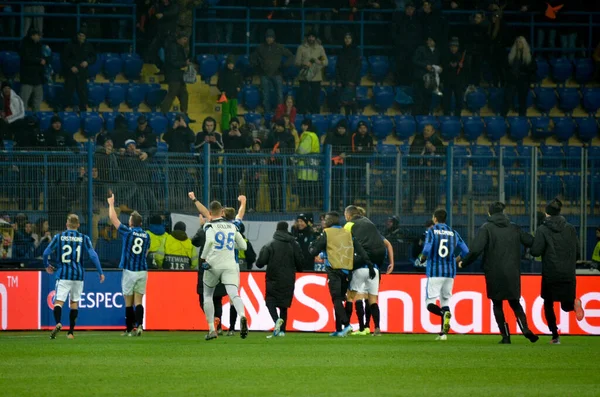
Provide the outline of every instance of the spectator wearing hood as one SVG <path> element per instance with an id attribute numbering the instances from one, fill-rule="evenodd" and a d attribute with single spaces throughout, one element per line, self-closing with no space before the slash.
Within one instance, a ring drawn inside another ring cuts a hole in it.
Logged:
<path id="1" fill-rule="evenodd" d="M 185 270 L 196 269 L 198 266 L 198 252 L 192 244 L 186 233 L 186 227 L 185 223 L 180 221 L 174 225 L 172 233 L 166 237 L 164 249 L 165 256 L 162 267 L 163 269 L 178 270 Z"/>
<path id="2" fill-rule="evenodd" d="M 66 132 L 62 128 L 62 123 L 61 119 L 57 116 L 52 116 L 51 121 L 50 127 L 46 133 L 47 147 L 56 148 L 73 148 L 77 146 L 77 144 L 72 135 Z"/>
<path id="3" fill-rule="evenodd" d="M 152 268 L 162 268 L 165 255 L 165 245 L 168 234 L 165 229 L 162 218 L 158 215 L 155 215 L 149 218 L 149 227 L 146 231 L 150 237 L 150 247 L 148 253 L 148 262 Z"/>
<path id="4" fill-rule="evenodd" d="M 396 57 L 396 65 L 395 78 L 396 84 L 403 85 L 410 85 L 412 81 L 411 77 L 413 68 L 409 61 L 413 56 L 416 50 L 423 41 L 422 35 L 423 29 L 420 16 L 417 15 L 415 4 L 411 1 L 406 1 L 404 11 L 397 11 L 393 17 L 392 34 Z"/>
<path id="5" fill-rule="evenodd" d="M 240 155 L 244 150 L 252 145 L 253 141 L 251 134 L 244 130 L 240 129 L 240 121 L 236 118 L 232 118 L 229 124 L 229 131 L 224 132 L 223 137 L 223 141 L 225 152 L 235 153 L 239 156 L 233 156 L 228 158 L 226 171 L 228 176 L 227 180 L 229 185 L 227 197 L 227 202 L 231 203 L 235 201 L 239 194 L 240 181 L 242 180 L 244 167 L 247 162 Z"/>
<path id="6" fill-rule="evenodd" d="M 323 79 L 323 70 L 328 64 L 328 60 L 324 49 L 314 32 L 308 32 L 304 41 L 299 47 L 296 54 L 295 61 L 296 66 L 301 68 L 298 78 L 299 82 L 299 91 L 298 110 L 300 114 L 316 114 L 320 113 L 320 105 L 321 83 Z"/>
<path id="7" fill-rule="evenodd" d="M 211 117 L 206 117 L 203 122 L 202 127 L 202 131 L 198 132 L 196 136 L 195 145 L 195 149 L 200 153 L 202 153 L 204 145 L 208 144 L 211 148 L 211 152 L 214 153 L 221 152 L 224 148 L 223 139 L 222 134 L 216 131 L 216 120 Z"/>
<path id="8" fill-rule="evenodd" d="M 185 121 L 185 119 L 182 115 L 178 115 L 175 120 L 173 126 L 163 135 L 163 139 L 168 145 L 168 152 L 175 153 L 190 153 L 190 149 L 195 139 L 195 135 L 191 129 L 190 129 Z"/>
<path id="9" fill-rule="evenodd" d="M 146 157 L 152 157 L 157 151 L 157 144 L 158 138 L 149 124 L 147 119 L 145 115 L 139 115 L 137 122 L 137 127 L 134 133 L 137 147 L 141 152 L 146 153 Z"/>
<path id="10" fill-rule="evenodd" d="M 188 111 L 188 95 L 187 86 L 183 78 L 184 72 L 191 63 L 184 47 L 188 41 L 188 37 L 178 33 L 176 40 L 172 40 L 167 46 L 165 50 L 165 81 L 168 85 L 168 91 L 161 105 L 161 111 L 166 114 L 170 109 L 176 97 L 179 99 L 181 113 L 182 112 L 187 115 Z M 189 119 L 190 124 L 195 120 Z"/>
<path id="11" fill-rule="evenodd" d="M 318 166 L 320 161 L 313 157 L 320 154 L 320 144 L 318 136 L 314 131 L 313 125 L 311 119 L 304 119 L 301 124 L 302 129 L 299 144 L 295 152 L 303 157 L 298 158 L 297 165 L 299 169 L 297 175 L 300 190 L 299 195 L 299 201 L 300 207 L 306 207 L 312 205 L 316 205 L 317 198 L 320 197 L 318 180 L 319 172 Z M 302 156 L 310 156 L 312 157 L 305 158 Z"/>
<path id="12" fill-rule="evenodd" d="M 72 41 L 66 45 L 62 58 L 62 64 L 64 68 L 65 87 L 65 105 L 71 105 L 73 100 L 73 95 L 76 91 L 79 98 L 79 111 L 87 111 L 88 99 L 88 88 L 87 86 L 89 65 L 96 63 L 96 54 L 94 48 L 86 39 L 86 33 L 80 30 Z"/>
<path id="13" fill-rule="evenodd" d="M 0 113 L 0 141 L 3 139 L 12 139 L 17 134 L 22 123 L 20 122 L 25 116 L 25 109 L 22 99 L 13 91 L 9 82 L 6 81 L 1 83 L 1 89 L 0 98 L 2 107 Z"/>
<path id="14" fill-rule="evenodd" d="M 41 41 L 41 33 L 37 29 L 32 28 L 28 32 L 26 37 L 22 39 L 21 48 L 20 76 L 21 88 L 21 97 L 26 109 L 31 98 L 32 102 L 31 110 L 35 112 L 40 112 L 43 95 L 43 85 L 45 82 L 45 65 L 51 60 L 44 56 Z"/>
<path id="15" fill-rule="evenodd" d="M 251 65 L 255 68 L 260 76 L 261 85 L 261 89 L 263 96 L 263 107 L 265 112 L 271 112 L 278 104 L 283 103 L 283 88 L 282 69 L 286 68 L 291 65 L 294 60 L 293 55 L 290 51 L 281 44 L 275 42 L 275 34 L 273 29 L 267 29 L 265 36 L 265 42 L 260 44 L 251 56 L 250 61 Z M 273 89 L 277 95 L 277 104 L 272 104 L 270 98 L 270 93 Z M 283 62 L 283 57 L 287 58 L 284 65 Z"/>
<path id="16" fill-rule="evenodd" d="M 355 156 L 351 158 L 349 162 L 354 168 L 349 170 L 351 189 L 354 199 L 358 198 L 361 194 L 362 184 L 366 177 L 366 172 L 365 165 L 368 160 L 365 156 L 369 156 L 375 151 L 374 140 L 367 124 L 363 121 L 359 121 L 355 132 L 353 133 L 351 138 L 352 152 Z M 352 202 L 352 197 L 349 201 Z"/>
<path id="17" fill-rule="evenodd" d="M 295 224 L 291 227 L 291 234 L 299 245 L 303 256 L 302 271 L 314 272 L 315 268 L 315 258 L 310 254 L 308 249 L 311 243 L 315 240 L 318 235 L 313 229 L 312 224 L 312 214 L 301 213 L 297 216 Z"/>
<path id="18" fill-rule="evenodd" d="M 294 294 L 294 290 L 296 278 L 296 272 L 301 272 L 303 267 L 303 257 L 301 249 L 299 245 L 294 238 L 288 231 L 289 226 L 287 222 L 279 222 L 273 236 L 273 240 L 263 247 L 260 252 L 257 262 L 257 267 L 262 268 L 267 265 L 266 276 L 266 296 L 265 301 L 270 314 L 275 324 L 275 329 L 273 333 L 275 337 L 285 335 L 285 328 L 287 320 L 287 311 L 291 306 Z"/>
<path id="19" fill-rule="evenodd" d="M 126 118 L 123 114 L 119 114 L 115 119 L 113 132 L 110 134 L 114 144 L 115 148 L 121 149 L 125 147 L 125 142 L 129 140 L 135 140 L 136 138 L 135 133 L 129 130 L 128 122 Z"/>
<path id="20" fill-rule="evenodd" d="M 432 93 L 430 88 L 426 86 L 424 79 L 425 75 L 434 71 L 434 67 L 441 65 L 441 55 L 440 50 L 436 47 L 436 42 L 433 36 L 427 36 L 426 45 L 419 47 L 416 51 L 412 59 L 414 70 L 415 115 L 425 115 L 429 114 L 432 100 Z"/>
<path id="21" fill-rule="evenodd" d="M 241 74 L 235 67 L 235 58 L 232 54 L 227 57 L 225 68 L 220 69 L 217 83 L 217 87 L 220 92 L 220 95 L 226 95 L 226 101 L 221 104 L 221 110 L 222 114 L 221 123 L 221 129 L 225 130 L 229 129 L 229 123 L 232 118 L 237 118 L 238 106 L 238 102 L 237 98 L 242 86 L 243 82 Z"/>
<path id="22" fill-rule="evenodd" d="M 337 102 L 335 106 L 336 113 L 344 106 L 346 115 L 357 113 L 356 94 L 356 88 L 360 83 L 361 58 L 359 50 L 353 42 L 352 33 L 348 32 L 344 36 L 344 44 L 338 56 L 338 60 L 336 66 Z"/>
<path id="23" fill-rule="evenodd" d="M 449 44 L 449 50 L 444 56 L 442 61 L 444 88 L 443 104 L 444 114 L 447 116 L 461 116 L 463 100 L 465 77 L 466 73 L 464 68 L 466 51 L 459 51 L 459 42 L 458 37 L 453 37 Z M 454 112 L 451 107 L 453 97 L 455 106 Z"/>
<path id="24" fill-rule="evenodd" d="M 331 208 L 336 209 L 343 208 L 346 203 L 339 203 L 343 198 L 342 194 L 343 180 L 346 176 L 342 166 L 345 160 L 347 154 L 351 153 L 352 149 L 352 137 L 348 131 L 348 124 L 346 118 L 339 121 L 334 130 L 329 132 L 325 138 L 324 145 L 332 145 L 332 178 L 333 182 L 332 185 Z"/>
<path id="25" fill-rule="evenodd" d="M 269 180 L 270 204 L 272 213 L 281 211 L 284 207 L 283 198 L 284 200 L 283 192 L 286 187 L 282 186 L 284 169 L 287 159 L 284 155 L 292 154 L 295 150 L 295 141 L 293 136 L 290 131 L 286 128 L 284 119 L 280 119 L 275 122 L 275 126 L 273 131 L 265 144 L 265 148 L 269 149 L 271 153 L 270 166 L 268 170 Z"/>

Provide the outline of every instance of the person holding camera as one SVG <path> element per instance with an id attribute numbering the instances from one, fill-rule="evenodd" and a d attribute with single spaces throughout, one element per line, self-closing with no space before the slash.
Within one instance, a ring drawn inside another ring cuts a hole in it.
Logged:
<path id="1" fill-rule="evenodd" d="M 318 114 L 320 111 L 320 99 L 321 83 L 323 79 L 323 68 L 328 65 L 328 60 L 324 49 L 314 32 L 307 32 L 305 42 L 298 48 L 295 61 L 296 66 L 302 68 L 298 77 L 299 83 L 299 94 L 298 109 L 300 114 Z"/>

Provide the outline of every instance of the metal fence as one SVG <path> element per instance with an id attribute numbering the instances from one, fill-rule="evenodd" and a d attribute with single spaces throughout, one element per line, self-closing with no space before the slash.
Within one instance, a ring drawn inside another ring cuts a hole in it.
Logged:
<path id="1" fill-rule="evenodd" d="M 63 230 L 67 213 L 78 213 L 82 221 L 82 231 L 91 235 L 96 242 L 108 223 L 106 197 L 113 191 L 125 223 L 128 211 L 137 210 L 145 217 L 172 213 L 197 213 L 186 193 L 193 190 L 204 203 L 217 199 L 227 206 L 237 207 L 237 196 L 244 193 L 248 198 L 248 217 L 254 220 L 277 220 L 302 212 L 312 212 L 315 219 L 324 211 L 339 210 L 350 204 L 362 206 L 384 234 L 390 232 L 385 225 L 388 217 L 395 215 L 400 218 L 400 233 L 393 234 L 399 242 L 397 261 L 407 263 L 417 254 L 412 247 L 425 230 L 424 225 L 436 208 L 445 208 L 449 215 L 448 222 L 469 242 L 473 239 L 479 226 L 486 221 L 488 205 L 496 200 L 505 201 L 511 220 L 534 233 L 546 202 L 557 196 L 564 201 L 563 215 L 578 228 L 581 245 L 581 258 L 590 258 L 595 242 L 595 227 L 600 224 L 600 157 L 591 157 L 589 148 L 565 148 L 557 146 L 462 146 L 449 144 L 445 152 L 432 156 L 408 155 L 408 146 L 400 146 L 397 153 L 333 156 L 329 145 L 319 155 L 275 154 L 266 152 L 211 153 L 207 144 L 201 153 L 191 154 L 158 153 L 144 161 L 134 154 L 96 151 L 92 144 L 78 152 L 0 151 L 0 201 L 4 216 L 14 217 L 23 212 L 34 225 L 41 218 L 48 220 L 50 231 Z"/>

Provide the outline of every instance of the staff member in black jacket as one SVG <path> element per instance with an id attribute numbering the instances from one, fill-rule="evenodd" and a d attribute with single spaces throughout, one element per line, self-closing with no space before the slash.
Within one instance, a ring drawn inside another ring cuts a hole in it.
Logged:
<path id="1" fill-rule="evenodd" d="M 291 305 L 293 299 L 296 276 L 296 271 L 302 271 L 303 258 L 301 250 L 299 245 L 288 231 L 289 226 L 287 222 L 279 222 L 273 236 L 273 240 L 263 247 L 260 252 L 257 262 L 257 267 L 262 268 L 267 265 L 266 276 L 266 305 L 275 324 L 273 334 L 266 337 L 281 337 L 285 336 L 285 328 L 287 320 L 287 312 Z M 279 314 L 276 312 L 279 308 Z"/>
<path id="2" fill-rule="evenodd" d="M 554 302 L 560 302 L 562 310 L 566 312 L 575 311 L 577 320 L 581 321 L 584 317 L 584 312 L 581 300 L 576 298 L 576 263 L 580 249 L 579 242 L 575 228 L 570 224 L 560 214 L 562 207 L 562 202 L 557 199 L 552 199 L 545 208 L 546 218 L 543 224 L 537 229 L 533 245 L 530 252 L 533 257 L 542 256 L 542 277 L 541 296 L 544 300 L 544 311 L 547 323 L 552 335 L 551 344 L 560 344 L 560 341 L 554 308 Z"/>
<path id="3" fill-rule="evenodd" d="M 292 235 L 298 243 L 301 249 L 303 256 L 303 270 L 311 272 L 315 270 L 315 257 L 309 254 L 309 246 L 316 238 L 318 234 L 313 231 L 312 224 L 312 214 L 306 214 L 302 213 L 297 216 L 296 221 L 291 230 Z"/>
<path id="4" fill-rule="evenodd" d="M 65 93 L 65 106 L 71 105 L 73 98 L 73 94 L 76 90 L 79 98 L 79 105 L 80 111 L 87 111 L 88 97 L 88 89 L 87 85 L 89 65 L 96 63 L 96 54 L 93 47 L 86 39 L 86 33 L 80 29 L 73 41 L 66 45 L 62 59 L 62 63 L 64 67 L 65 83 L 64 91 Z"/>
<path id="5" fill-rule="evenodd" d="M 470 252 L 458 266 L 463 268 L 473 263 L 480 254 L 484 253 L 483 266 L 486 283 L 487 297 L 492 300 L 494 315 L 502 336 L 501 344 L 511 344 L 509 327 L 505 320 L 503 308 L 503 301 L 507 300 L 516 317 L 524 336 L 532 342 L 536 342 L 540 338 L 529 329 L 525 313 L 520 303 L 521 292 L 520 273 L 521 246 L 530 247 L 533 243 L 533 236 L 523 231 L 516 225 L 510 222 L 509 218 L 504 214 L 505 204 L 500 202 L 496 202 L 490 205 L 488 213 L 489 217 L 487 222 L 483 224 L 474 241 L 470 246 Z"/>
<path id="6" fill-rule="evenodd" d="M 36 112 L 40 111 L 43 94 L 43 86 L 45 78 L 45 66 L 50 60 L 43 56 L 43 52 L 42 45 L 40 41 L 41 37 L 41 33 L 35 28 L 31 28 L 26 37 L 22 40 L 21 51 L 20 76 L 21 88 L 21 98 L 26 109 L 29 101 L 31 97 L 33 102 L 31 107 L 32 111 Z"/>

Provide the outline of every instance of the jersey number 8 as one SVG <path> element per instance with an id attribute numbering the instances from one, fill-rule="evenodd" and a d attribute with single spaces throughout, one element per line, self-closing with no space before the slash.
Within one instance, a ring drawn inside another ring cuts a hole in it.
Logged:
<path id="1" fill-rule="evenodd" d="M 136 239 L 135 237 L 132 247 L 132 252 L 137 255 L 138 255 L 142 252 L 144 240 L 142 238 L 138 237 Z"/>
<path id="2" fill-rule="evenodd" d="M 233 232 L 227 233 L 227 237 L 225 237 L 225 233 L 223 232 L 218 232 L 215 236 L 215 240 L 217 244 L 214 249 L 221 250 L 225 248 L 230 251 L 234 249 L 234 239 L 235 235 Z"/>

